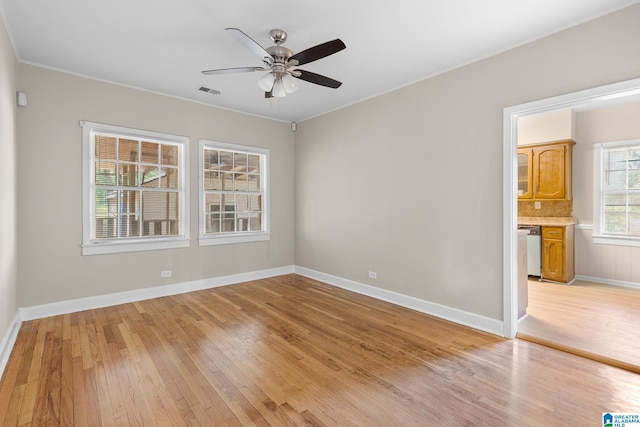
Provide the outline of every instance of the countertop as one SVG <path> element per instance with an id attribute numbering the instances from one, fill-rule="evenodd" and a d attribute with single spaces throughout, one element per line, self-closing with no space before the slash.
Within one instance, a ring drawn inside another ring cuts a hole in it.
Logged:
<path id="1" fill-rule="evenodd" d="M 518 217 L 518 225 L 525 225 L 558 226 L 563 226 L 576 224 L 577 222 L 576 218 L 572 217 Z"/>

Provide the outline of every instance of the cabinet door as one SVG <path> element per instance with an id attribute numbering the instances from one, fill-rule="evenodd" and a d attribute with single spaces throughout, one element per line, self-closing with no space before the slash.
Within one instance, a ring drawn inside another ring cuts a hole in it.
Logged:
<path id="1" fill-rule="evenodd" d="M 539 199 L 563 199 L 566 195 L 566 169 L 565 165 L 566 157 L 566 146 L 553 146 L 551 147 L 541 147 L 534 150 L 534 169 L 535 173 L 534 177 L 535 185 L 533 197 Z"/>
<path id="2" fill-rule="evenodd" d="M 560 282 L 566 282 L 566 277 L 565 250 L 564 227 L 543 227 L 542 232 L 542 278 Z"/>
<path id="3" fill-rule="evenodd" d="M 518 149 L 518 199 L 531 199 L 533 196 L 533 149 Z"/>

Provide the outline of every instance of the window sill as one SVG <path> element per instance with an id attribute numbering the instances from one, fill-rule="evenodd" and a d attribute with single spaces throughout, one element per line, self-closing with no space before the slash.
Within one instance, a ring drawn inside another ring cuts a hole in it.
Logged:
<path id="1" fill-rule="evenodd" d="M 190 239 L 172 239 L 170 240 L 139 241 L 125 242 L 108 242 L 82 245 L 82 255 L 94 255 L 132 252 L 180 248 L 190 247 Z"/>
<path id="2" fill-rule="evenodd" d="M 622 236 L 600 235 L 593 235 L 593 243 L 598 244 L 612 245 L 623 246 L 631 246 L 640 247 L 640 238 L 634 237 Z"/>
<path id="3" fill-rule="evenodd" d="M 257 233 L 253 234 L 238 234 L 224 235 L 212 237 L 199 237 L 199 246 L 209 246 L 230 244 L 245 243 L 255 242 L 262 241 L 266 241 L 270 240 L 270 233 Z"/>

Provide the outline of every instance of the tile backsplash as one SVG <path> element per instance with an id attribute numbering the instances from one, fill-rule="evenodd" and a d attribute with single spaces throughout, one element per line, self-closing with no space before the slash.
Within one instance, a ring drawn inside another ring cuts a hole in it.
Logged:
<path id="1" fill-rule="evenodd" d="M 571 217 L 572 215 L 573 205 L 572 200 L 539 200 L 535 201 L 531 200 L 518 200 L 518 216 L 535 217 Z M 535 203 L 540 202 L 540 209 L 535 209 Z"/>

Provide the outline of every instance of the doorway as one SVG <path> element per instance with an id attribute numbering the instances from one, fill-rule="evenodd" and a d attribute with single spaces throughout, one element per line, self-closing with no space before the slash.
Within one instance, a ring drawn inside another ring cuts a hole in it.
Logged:
<path id="1" fill-rule="evenodd" d="M 516 337 L 518 326 L 518 280 L 517 255 L 517 121 L 519 117 L 561 109 L 572 108 L 601 107 L 633 98 L 640 99 L 640 79 L 632 80 L 541 100 L 505 108 L 503 118 L 503 241 L 503 335 L 511 339 Z"/>

